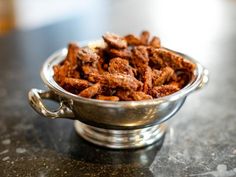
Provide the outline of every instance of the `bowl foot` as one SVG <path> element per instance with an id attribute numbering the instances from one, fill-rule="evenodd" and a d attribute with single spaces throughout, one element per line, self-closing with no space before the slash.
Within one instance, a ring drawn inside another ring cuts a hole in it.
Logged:
<path id="1" fill-rule="evenodd" d="M 76 120 L 74 125 L 77 133 L 86 140 L 97 145 L 106 147 L 114 149 L 123 149 L 134 148 L 138 148 L 150 145 L 156 142 L 162 138 L 164 136 L 165 132 L 166 126 L 162 124 L 158 125 L 151 126 L 146 128 L 130 130 L 115 130 L 99 128 L 88 125 Z"/>

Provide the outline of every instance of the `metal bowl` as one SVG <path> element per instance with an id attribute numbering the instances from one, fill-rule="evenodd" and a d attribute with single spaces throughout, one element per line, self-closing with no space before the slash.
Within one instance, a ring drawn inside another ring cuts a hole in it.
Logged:
<path id="1" fill-rule="evenodd" d="M 82 137 L 91 142 L 99 145 L 114 148 L 134 148 L 149 145 L 157 141 L 164 135 L 165 127 L 162 123 L 172 117 L 181 107 L 189 94 L 203 87 L 208 81 L 208 70 L 205 68 L 195 60 L 184 54 L 178 52 L 174 52 L 196 64 L 196 68 L 194 72 L 194 76 L 190 82 L 184 88 L 173 94 L 163 97 L 151 100 L 139 101 L 121 101 L 117 102 L 109 101 L 104 101 L 84 98 L 73 94 L 65 90 L 57 84 L 53 78 L 53 66 L 61 62 L 65 57 L 67 53 L 67 49 L 62 49 L 51 55 L 45 62 L 41 71 L 41 77 L 43 81 L 50 90 L 46 91 L 35 89 L 31 89 L 28 95 L 29 101 L 32 107 L 40 114 L 48 118 L 54 119 L 57 118 L 64 118 L 76 120 L 75 125 L 76 130 Z M 58 110 L 54 111 L 48 110 L 42 101 L 42 99 L 49 99 L 60 103 Z"/>

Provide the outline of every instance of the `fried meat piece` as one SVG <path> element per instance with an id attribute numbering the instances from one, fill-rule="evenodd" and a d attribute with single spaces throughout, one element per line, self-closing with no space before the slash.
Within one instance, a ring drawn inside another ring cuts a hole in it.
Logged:
<path id="1" fill-rule="evenodd" d="M 119 101 L 120 100 L 119 97 L 115 96 L 107 96 L 103 95 L 99 95 L 95 98 L 99 100 L 112 101 Z"/>
<path id="2" fill-rule="evenodd" d="M 88 98 L 91 98 L 96 95 L 99 94 L 100 94 L 101 90 L 101 86 L 100 83 L 97 83 L 85 89 L 79 93 L 79 97 L 80 96 Z"/>
<path id="3" fill-rule="evenodd" d="M 98 60 L 93 63 L 92 64 L 93 67 L 97 68 L 97 69 L 100 74 L 106 71 L 105 67 L 103 66 L 107 63 L 105 63 L 106 53 L 104 48 L 101 48 L 97 47 L 96 46 L 95 51 L 99 57 L 98 56 Z"/>
<path id="4" fill-rule="evenodd" d="M 115 58 L 115 57 L 126 58 L 130 58 L 131 56 L 131 52 L 127 49 L 119 49 L 121 50 L 115 49 L 110 49 L 106 51 L 108 52 L 106 53 L 108 53 L 110 57 Z"/>
<path id="5" fill-rule="evenodd" d="M 148 93 L 151 88 L 152 88 L 152 69 L 148 66 L 147 65 L 146 70 L 144 73 L 143 78 L 143 91 L 144 93 Z"/>
<path id="6" fill-rule="evenodd" d="M 148 45 L 148 41 L 150 36 L 150 33 L 147 31 L 143 31 L 140 36 L 140 40 L 143 46 L 144 45 Z"/>
<path id="7" fill-rule="evenodd" d="M 95 67 L 88 64 L 84 64 L 83 66 L 82 64 L 82 70 L 85 76 L 86 75 L 87 76 L 91 74 L 92 73 L 98 73 L 98 69 Z"/>
<path id="8" fill-rule="evenodd" d="M 193 75 L 192 73 L 188 72 L 185 70 L 180 70 L 176 72 L 177 74 L 176 73 L 177 77 L 177 80 L 176 80 L 179 84 L 180 88 L 182 88 L 188 84 L 191 79 Z"/>
<path id="9" fill-rule="evenodd" d="M 99 57 L 100 60 L 102 58 L 103 60 L 106 56 L 106 52 L 105 48 L 100 47 L 96 47 L 95 46 L 94 51 Z"/>
<path id="10" fill-rule="evenodd" d="M 104 59 L 100 58 L 99 59 L 97 65 L 97 70 L 99 74 L 101 74 L 105 72 L 105 70 L 103 66 L 104 62 Z"/>
<path id="11" fill-rule="evenodd" d="M 74 43 L 70 43 L 68 46 L 68 51 L 65 61 L 67 61 L 71 64 L 70 65 L 75 67 L 77 64 L 77 55 L 80 49 L 78 45 Z"/>
<path id="12" fill-rule="evenodd" d="M 158 69 L 162 69 L 160 68 L 164 67 L 164 62 L 163 60 L 159 55 L 158 49 L 157 49 L 150 47 L 149 46 L 148 51 L 150 62 L 150 66 L 151 64 L 154 68 Z"/>
<path id="13" fill-rule="evenodd" d="M 145 100 L 152 99 L 152 96 L 149 95 L 144 93 L 145 92 L 137 91 L 135 92 L 133 92 L 132 95 L 133 100 L 136 101 Z"/>
<path id="14" fill-rule="evenodd" d="M 116 92 L 116 96 L 118 96 L 120 100 L 125 101 L 132 101 L 133 99 L 130 95 L 131 92 L 128 90 L 119 90 Z"/>
<path id="15" fill-rule="evenodd" d="M 141 89 L 143 84 L 138 80 L 134 77 L 127 75 L 116 73 L 118 74 L 105 73 L 101 75 L 95 74 L 91 74 L 88 79 L 89 80 L 92 82 L 99 82 L 103 85 L 110 88 L 121 88 L 129 90 L 137 90 Z"/>
<path id="16" fill-rule="evenodd" d="M 161 48 L 159 49 L 158 50 L 158 54 L 161 59 L 162 57 L 162 59 L 166 66 L 170 66 L 171 67 L 175 70 L 184 69 L 191 73 L 193 73 L 194 70 L 196 66 L 191 62 L 184 60 L 185 59 L 181 56 L 165 49 Z"/>
<path id="17" fill-rule="evenodd" d="M 149 45 L 155 48 L 160 48 L 161 46 L 161 42 L 159 37 L 154 36 L 150 42 Z"/>
<path id="18" fill-rule="evenodd" d="M 163 85 L 154 87 L 153 88 L 151 91 L 151 95 L 154 97 L 152 98 L 157 98 L 169 95 L 173 93 L 178 91 L 179 89 L 179 88 L 173 85 Z"/>
<path id="19" fill-rule="evenodd" d="M 80 74 L 78 70 L 77 72 L 77 57 L 78 51 L 81 49 L 74 43 L 70 43 L 68 46 L 68 52 L 66 57 L 64 61 L 60 64 L 53 67 L 54 73 L 54 78 L 58 83 L 62 82 L 65 77 L 67 77 L 80 78 Z"/>
<path id="20" fill-rule="evenodd" d="M 183 87 L 183 84 L 179 82 L 175 81 L 171 81 L 168 85 L 171 85 L 180 89 Z"/>
<path id="21" fill-rule="evenodd" d="M 78 59 L 84 62 L 88 63 L 97 62 L 99 58 L 99 57 L 93 50 L 88 47 L 83 47 L 85 48 L 80 48 L 80 50 L 78 52 Z"/>
<path id="22" fill-rule="evenodd" d="M 65 69 L 62 70 L 61 66 L 59 65 L 54 65 L 53 68 L 54 73 L 53 77 L 56 82 L 61 83 L 62 79 L 64 79 L 65 78 L 67 73 L 66 74 L 63 70 Z"/>
<path id="23" fill-rule="evenodd" d="M 145 100 L 152 99 L 152 96 L 148 95 L 143 92 L 139 91 L 134 91 L 122 90 L 118 90 L 116 94 L 121 100 L 126 101 L 136 101 Z"/>
<path id="24" fill-rule="evenodd" d="M 146 94 L 152 86 L 152 71 L 150 67 L 148 65 L 149 60 L 147 48 L 143 46 L 137 46 L 139 47 L 134 47 L 133 52 L 133 59 L 131 60 L 132 64 L 136 67 L 139 73 L 144 84 L 143 89 L 143 90 Z"/>
<path id="25" fill-rule="evenodd" d="M 90 86 L 90 83 L 86 80 L 80 79 L 70 78 L 66 77 L 61 84 L 63 88 L 69 91 L 72 90 L 74 90 L 74 92 L 79 92 L 85 89 Z"/>
<path id="26" fill-rule="evenodd" d="M 122 37 L 112 33 L 105 33 L 107 34 L 103 35 L 103 38 L 105 42 L 106 42 L 108 46 L 119 49 L 122 49 L 127 47 L 127 43 L 125 39 Z"/>
<path id="27" fill-rule="evenodd" d="M 130 63 L 126 60 L 121 58 L 114 58 L 110 60 L 109 65 L 108 71 L 113 74 L 118 73 L 128 75 L 134 76 L 133 69 L 129 64 Z"/>
<path id="28" fill-rule="evenodd" d="M 191 79 L 192 75 L 189 73 L 183 73 L 179 75 L 178 78 L 178 83 L 179 83 L 181 87 L 179 88 L 182 88 L 188 84 Z"/>
<path id="29" fill-rule="evenodd" d="M 164 67 L 166 68 L 162 68 L 159 72 L 158 70 L 153 70 L 152 74 L 153 78 L 152 76 L 153 82 L 153 86 L 160 86 L 164 84 L 165 82 L 169 81 L 174 73 L 174 70 L 173 69 L 169 67 Z"/>
<path id="30" fill-rule="evenodd" d="M 116 92 L 116 96 L 117 96 L 121 99 L 119 100 L 126 101 L 132 101 L 133 99 L 130 95 L 131 92 L 128 90 L 119 90 Z"/>
<path id="31" fill-rule="evenodd" d="M 114 96 L 114 95 L 116 91 L 116 89 L 110 88 L 106 86 L 102 85 L 102 89 L 100 95 L 107 96 Z"/>
<path id="32" fill-rule="evenodd" d="M 128 75 L 120 74 L 106 74 L 101 81 L 102 84 L 107 86 L 111 88 L 117 88 L 117 87 L 126 89 L 131 90 L 137 90 L 141 88 L 142 88 L 142 82 L 141 82 L 134 77 Z"/>
<path id="33" fill-rule="evenodd" d="M 135 46 L 142 45 L 142 41 L 136 36 L 132 34 L 128 34 L 130 35 L 127 35 L 124 37 L 128 44 L 129 45 Z"/>
<path id="34" fill-rule="evenodd" d="M 96 73 L 90 73 L 88 76 L 87 80 L 93 83 L 96 83 L 103 79 L 103 76 L 106 74 L 108 74 L 108 72 L 106 72 L 102 74 Z"/>
<path id="35" fill-rule="evenodd" d="M 133 57 L 131 61 L 132 64 L 137 68 L 140 73 L 143 73 L 146 69 L 146 68 L 148 65 L 149 60 L 147 48 L 144 46 L 137 46 L 139 47 L 134 47 L 132 51 L 133 55 Z"/>
<path id="36" fill-rule="evenodd" d="M 56 65 L 53 67 L 54 73 L 54 79 L 59 83 L 61 83 L 64 79 L 65 77 L 78 78 L 76 79 L 80 78 L 80 74 L 79 71 L 75 70 L 77 69 L 71 65 L 68 61 L 64 61 L 64 64 L 62 65 Z"/>

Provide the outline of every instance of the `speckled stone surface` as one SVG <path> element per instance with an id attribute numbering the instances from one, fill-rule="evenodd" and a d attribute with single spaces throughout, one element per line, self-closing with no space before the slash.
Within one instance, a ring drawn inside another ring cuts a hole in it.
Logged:
<path id="1" fill-rule="evenodd" d="M 15 31 L 4 37 L 0 37 L 0 177 L 10 177 L 14 176 L 29 177 L 92 176 L 153 177 L 190 177 L 194 176 L 217 177 L 236 177 L 236 54 L 236 1 L 193 1 L 189 2 L 182 0 L 177 2 L 151 0 L 145 1 L 124 0 L 115 2 L 111 1 L 101 1 L 94 4 L 87 12 L 57 24 L 31 31 Z M 207 87 L 189 96 L 181 110 L 168 122 L 168 130 L 163 141 L 144 149 L 116 151 L 98 147 L 86 142 L 77 135 L 73 127 L 73 122 L 69 120 L 50 120 L 42 117 L 33 111 L 28 104 L 27 93 L 32 87 L 45 89 L 39 75 L 40 67 L 48 56 L 56 50 L 63 47 L 71 40 L 83 40 L 96 38 L 106 31 L 116 32 L 122 34 L 130 32 L 138 32 L 145 28 L 160 36 L 164 45 L 168 47 L 188 54 L 194 57 L 210 70 L 210 81 Z"/>

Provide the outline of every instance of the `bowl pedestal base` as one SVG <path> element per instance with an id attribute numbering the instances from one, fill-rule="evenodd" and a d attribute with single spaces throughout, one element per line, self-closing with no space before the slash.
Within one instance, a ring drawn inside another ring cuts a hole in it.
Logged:
<path id="1" fill-rule="evenodd" d="M 77 120 L 76 120 L 74 124 L 76 132 L 82 137 L 86 140 L 97 145 L 114 149 L 123 149 L 134 148 L 138 148 L 150 145 L 158 141 L 159 140 L 161 140 L 165 133 L 166 126 L 162 124 L 150 126 L 145 128 L 128 130 L 116 130 L 99 128 L 85 124 Z"/>

